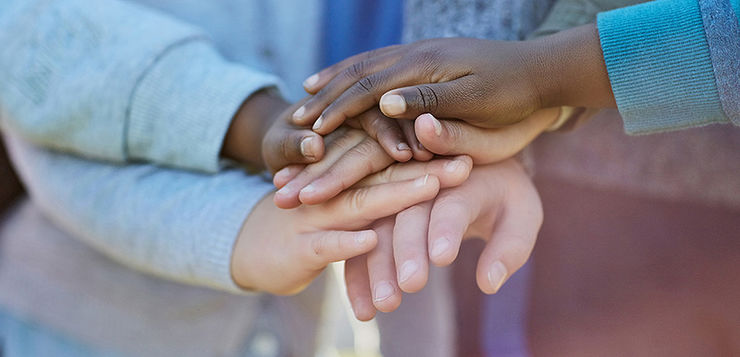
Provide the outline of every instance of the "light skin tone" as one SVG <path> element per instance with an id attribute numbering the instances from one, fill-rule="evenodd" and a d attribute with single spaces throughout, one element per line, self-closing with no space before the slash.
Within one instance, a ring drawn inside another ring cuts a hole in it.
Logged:
<path id="1" fill-rule="evenodd" d="M 415 121 L 400 121 L 404 126 L 389 125 L 389 115 L 371 107 L 346 117 L 349 125 L 363 130 L 367 133 L 347 128 L 341 129 L 324 138 L 317 137 L 305 124 L 295 120 L 296 107 L 306 109 L 305 102 L 292 106 L 278 100 L 252 97 L 237 114 L 247 126 L 231 125 L 235 132 L 243 133 L 256 126 L 263 137 L 258 153 L 241 161 L 258 162 L 273 171 L 283 167 L 275 176 L 275 185 L 283 189 L 272 197 L 277 205 L 284 208 L 298 207 L 302 202 L 318 206 L 311 207 L 301 206 L 295 212 L 332 204 L 358 189 L 367 190 L 365 177 L 382 170 L 387 179 L 396 166 L 387 167 L 394 162 L 416 158 L 420 152 L 408 150 L 401 143 L 407 143 L 409 128 L 417 142 L 412 142 L 411 148 L 421 145 L 428 156 L 420 159 L 430 159 L 432 153 L 443 155 L 469 154 L 474 162 L 480 165 L 504 160 L 519 151 L 558 118 L 558 110 L 533 110 L 510 126 L 499 128 L 494 125 L 481 125 L 477 127 L 460 120 L 439 120 L 432 114 L 419 115 Z M 373 228 L 377 247 L 367 254 L 360 255 L 368 251 L 346 249 L 344 257 L 362 255 L 351 260 L 361 262 L 368 269 L 366 294 L 371 300 L 356 299 L 359 305 L 355 307 L 359 318 L 369 315 L 370 308 L 386 312 L 395 309 L 400 302 L 400 291 L 411 292 L 420 290 L 426 282 L 429 262 L 439 265 L 449 264 L 454 259 L 467 227 L 459 234 L 461 238 L 433 237 L 437 232 L 434 227 L 456 226 L 448 224 L 436 225 L 435 210 L 445 211 L 446 203 L 438 203 L 439 199 L 412 206 L 407 210 L 386 213 L 385 218 L 374 213 L 364 219 L 354 216 L 348 221 L 362 226 L 345 227 L 335 214 L 327 215 L 328 221 L 340 225 L 331 229 L 320 225 L 321 217 L 311 217 L 310 222 L 305 231 L 291 231 L 284 237 L 358 234 L 346 231 Z M 235 281 L 242 281 L 244 287 L 279 293 L 290 293 L 305 286 L 331 259 L 326 257 L 317 266 L 304 261 L 311 271 L 285 287 L 275 287 L 259 281 L 262 276 L 238 278 L 235 272 Z M 488 265 L 484 280 L 478 279 L 481 290 L 493 293 L 521 264 L 507 264 L 501 259 Z M 470 195 L 471 202 L 480 203 L 484 212 L 499 211 L 510 202 L 493 196 L 490 202 L 479 202 L 483 195 L 472 194 L 482 189 L 482 180 L 471 180 L 449 194 Z M 470 167 L 470 158 L 458 159 L 442 164 L 435 160 L 423 166 L 426 171 L 443 170 L 450 166 Z M 272 113 L 281 112 L 260 124 L 254 124 L 255 118 L 266 117 L 268 110 L 253 111 L 252 104 L 261 102 Z M 239 150 L 233 150 L 227 133 L 227 142 L 224 146 L 225 156 L 238 157 Z M 538 211 L 539 203 L 538 199 L 520 205 L 534 212 Z M 426 259 L 406 259 L 402 257 L 417 256 L 420 249 L 427 249 Z M 234 141 L 252 143 L 258 142 L 239 134 Z M 254 219 L 255 222 L 270 222 L 269 215 Z M 471 222 L 484 222 L 478 217 L 471 217 L 469 226 L 478 227 Z M 448 179 L 447 186 L 459 184 L 456 177 Z M 495 169 L 483 166 L 474 171 L 491 172 Z M 495 167 L 506 167 L 505 171 L 515 171 L 511 165 L 502 164 Z M 363 289 L 351 289 L 358 298 Z M 451 105 L 444 102 L 436 105 L 437 109 Z M 533 227 L 535 237 L 539 227 L 538 223 L 529 226 Z M 328 146 L 340 148 L 325 154 Z M 350 276 L 355 263 L 348 263 Z M 249 268 L 241 268 L 234 271 L 251 272 Z M 512 181 L 506 181 L 507 186 L 518 186 Z M 256 210 L 253 215 L 260 215 L 263 210 Z M 529 182 L 528 178 L 520 178 L 520 182 Z M 253 248 L 254 243 L 240 245 Z M 417 238 L 427 235 L 423 242 Z M 537 222 L 535 215 L 529 221 Z M 488 227 L 497 225 L 489 221 Z M 418 227 L 430 227 L 426 231 Z M 252 232 L 249 236 L 260 237 Z M 322 85 L 331 85 L 331 80 Z M 317 96 L 308 101 L 317 101 Z M 401 248 L 396 249 L 396 240 Z M 301 259 L 290 259 L 297 263 Z M 410 238 L 415 236 L 419 243 Z M 491 267 L 504 267 L 497 270 Z"/>
<path id="2" fill-rule="evenodd" d="M 467 154 L 471 156 L 476 164 L 482 164 L 500 161 L 512 156 L 521 150 L 554 122 L 559 114 L 558 109 L 537 109 L 514 124 L 502 127 L 474 126 L 463 120 L 439 120 L 431 113 L 420 114 L 415 121 L 399 120 L 405 126 L 412 125 L 412 137 L 432 154 L 443 155 Z M 369 142 L 355 142 L 357 146 L 342 157 L 327 158 L 319 174 L 319 168 L 315 165 L 305 173 L 303 165 L 291 165 L 278 172 L 275 177 L 276 187 L 283 188 L 276 197 L 276 205 L 285 208 L 295 207 L 301 203 L 316 204 L 332 197 L 362 177 L 386 166 L 399 158 L 391 156 L 388 149 L 400 136 L 386 135 L 388 143 L 381 145 L 386 155 L 382 153 Z M 310 91 L 319 93 L 298 107 L 303 115 L 310 116 L 310 107 L 327 100 L 336 99 L 325 111 L 330 111 L 344 97 L 351 96 L 355 104 L 362 101 L 362 95 L 346 88 L 362 73 L 357 68 L 373 69 L 371 65 L 365 64 L 357 65 L 358 61 L 374 61 L 378 57 L 395 56 L 397 61 L 412 63 L 407 71 L 413 71 L 419 67 L 413 51 L 420 51 L 417 47 L 409 45 L 392 47 L 353 57 L 319 73 L 321 80 L 306 88 Z M 453 98 L 447 102 L 437 104 L 436 109 L 448 114 L 447 108 L 453 106 L 462 107 L 480 117 L 488 117 L 485 106 L 478 102 L 457 104 L 461 97 L 450 91 Z M 438 46 L 442 48 L 449 42 L 463 53 L 449 59 L 457 65 L 462 55 L 481 57 L 479 52 L 470 49 L 467 43 L 456 43 L 470 39 L 446 39 L 439 43 L 434 40 L 424 46 Z M 480 40 L 469 40 L 477 43 L 497 45 L 496 50 L 503 43 Z M 377 110 L 377 102 L 368 98 L 369 110 Z M 520 90 L 534 92 L 535 85 L 529 85 Z M 309 125 L 310 121 L 296 120 L 294 112 L 293 122 Z M 431 156 L 414 153 L 415 158 L 427 159 Z M 474 76 L 480 82 L 483 74 L 491 76 L 490 71 Z M 377 98 L 383 93 L 369 94 L 364 95 Z M 372 133 L 377 136 L 383 129 L 377 129 Z M 394 76 L 393 80 L 401 80 L 400 76 Z M 510 56 L 499 56 L 511 61 Z M 356 112 L 367 111 L 367 106 Z M 340 94 L 337 88 L 347 90 Z M 370 151 L 373 155 L 360 155 Z M 478 91 L 480 88 L 473 88 L 468 91 Z"/>
<path id="3" fill-rule="evenodd" d="M 414 119 L 425 113 L 430 113 L 439 118 L 455 118 L 481 128 L 494 128 L 518 123 L 540 109 L 565 105 L 597 108 L 616 107 L 601 51 L 596 25 L 590 24 L 536 40 L 516 42 L 493 41 L 465 38 L 435 39 L 381 49 L 351 57 L 308 78 L 304 83 L 305 90 L 315 95 L 293 114 L 293 122 L 302 125 L 313 125 L 314 131 L 321 134 L 329 133 L 348 118 L 378 104 L 387 117 L 399 119 Z"/>
<path id="4" fill-rule="evenodd" d="M 478 286 L 484 293 L 491 294 L 497 292 L 507 279 L 526 262 L 533 248 L 543 218 L 541 202 L 535 188 L 521 166 L 512 159 L 498 164 L 476 166 L 471 173 L 469 179 L 459 186 L 443 189 L 435 199 L 415 205 L 399 213 L 394 217 L 378 221 L 373 228 L 377 233 L 377 246 L 369 253 L 349 259 L 345 265 L 345 277 L 348 295 L 356 317 L 363 321 L 371 319 L 377 311 L 389 312 L 398 308 L 402 299 L 402 292 L 412 293 L 421 290 L 427 282 L 430 262 L 438 266 L 448 266 L 456 258 L 462 239 L 481 238 L 487 243 L 479 259 L 476 277 Z"/>
<path id="5" fill-rule="evenodd" d="M 385 212 L 371 215 L 378 220 L 364 227 L 375 231 L 378 245 L 366 254 L 352 260 L 347 264 L 349 276 L 357 275 L 357 265 L 365 267 L 365 279 L 348 279 L 356 315 L 361 319 L 370 319 L 376 310 L 389 312 L 397 308 L 401 298 L 401 292 L 416 292 L 426 284 L 429 260 L 434 264 L 447 265 L 455 258 L 460 239 L 455 238 L 448 246 L 447 261 L 442 260 L 429 249 L 436 241 L 429 232 L 428 239 L 422 241 L 418 232 L 425 232 L 429 224 L 429 214 L 422 213 L 438 206 L 436 201 L 428 201 L 402 211 L 394 218 L 381 217 Z M 513 155 L 551 124 L 557 117 L 558 109 L 542 110 L 521 123 L 500 129 L 484 129 L 471 126 L 460 121 L 440 121 L 428 114 L 417 119 L 415 125 L 416 134 L 421 141 L 440 154 L 451 155 L 470 153 L 474 158 L 463 156 L 445 160 L 438 159 L 427 162 L 411 162 L 405 165 L 415 167 L 417 171 L 435 174 L 443 188 L 462 184 L 470 189 L 464 192 L 471 195 L 471 202 L 481 198 L 491 198 L 487 210 L 492 210 L 495 203 L 502 207 L 511 202 L 495 201 L 496 197 L 478 194 L 482 188 L 471 185 L 482 180 L 465 181 L 474 161 L 478 164 L 497 162 Z M 284 187 L 290 183 L 298 186 L 292 191 L 314 200 L 313 204 L 335 201 L 347 193 L 346 189 L 375 185 L 402 174 L 401 165 L 386 167 L 394 162 L 378 143 L 361 130 L 344 127 L 326 136 L 327 150 L 324 160 L 308 165 L 290 165 L 276 174 L 274 180 L 277 187 Z M 298 195 L 275 194 L 271 197 L 278 206 L 286 208 L 299 207 Z M 294 289 L 302 288 L 332 259 L 324 259 L 318 267 L 302 273 L 300 283 L 289 284 Z M 318 187 L 326 187 L 324 196 L 307 196 L 300 189 L 312 182 Z M 286 290 L 264 285 L 244 286 L 279 293 L 292 293 L 297 290 Z M 523 200 L 518 205 L 538 212 L 540 205 L 538 200 Z M 285 227 L 278 224 L 276 228 L 261 225 L 266 231 L 248 234 L 256 237 L 265 236 L 268 231 Z M 289 255 L 288 260 L 296 263 L 295 268 L 303 266 L 316 267 Z M 500 176 L 492 176 L 492 181 L 498 180 L 501 187 L 515 184 L 514 180 L 503 181 Z M 539 223 L 535 216 L 528 227 L 534 227 L 534 233 L 528 242 L 533 242 Z M 529 179 L 526 175 L 511 175 L 521 180 L 520 186 L 528 187 Z M 331 255 L 336 258 L 366 253 L 350 249 L 343 255 Z M 507 277 L 518 269 L 515 263 L 507 268 Z M 244 249 L 266 243 L 242 243 Z M 515 172 L 515 164 L 506 164 L 506 170 Z M 394 262 L 394 254 L 399 257 L 416 257 Z M 269 222 L 269 218 L 254 218 L 255 222 Z M 321 234 L 351 234 L 347 232 L 322 232 Z M 311 208 L 313 206 L 300 206 L 298 210 Z M 330 214 L 331 222 L 335 222 L 335 214 Z M 368 288 L 364 289 L 357 288 L 357 283 Z M 377 163 L 375 168 L 364 163 Z M 360 220 L 353 218 L 352 222 L 368 222 Z M 416 268 L 409 273 L 409 265 Z M 296 237 L 296 232 L 285 236 Z M 283 251 L 275 256 L 285 256 Z M 250 268 L 240 268 L 247 273 Z M 404 179 L 412 179 L 406 173 Z M 442 204 L 442 213 L 447 205 Z M 317 240 L 320 234 L 313 233 Z M 264 200 L 260 205 L 268 205 Z M 268 258 L 272 262 L 278 258 Z"/>
<path id="6" fill-rule="evenodd" d="M 413 162 L 394 165 L 374 175 L 370 176 L 323 204 L 311 206 L 304 205 L 292 210 L 283 210 L 271 203 L 272 197 L 267 197 L 258 204 L 247 219 L 237 240 L 231 264 L 233 279 L 240 286 L 246 289 L 277 294 L 293 294 L 302 290 L 331 262 L 344 260 L 370 251 L 377 245 L 377 234 L 370 228 L 375 221 L 394 214 L 415 204 L 429 200 L 436 196 L 441 187 L 449 187 L 462 183 L 467 177 L 472 165 L 471 161 L 467 156 L 454 159 L 440 159 L 428 162 Z M 454 170 L 447 169 L 453 162 L 457 163 Z"/>
<path id="7" fill-rule="evenodd" d="M 532 246 L 541 222 L 541 204 L 529 178 L 512 159 L 497 165 L 478 166 L 472 170 L 477 174 L 466 181 L 466 173 L 474 160 L 481 164 L 501 161 L 516 153 L 530 140 L 551 124 L 557 118 L 558 108 L 540 111 L 521 123 L 500 129 L 482 129 L 457 121 L 438 121 L 443 130 L 437 130 L 432 115 L 421 116 L 416 122 L 417 135 L 441 153 L 451 155 L 467 152 L 476 156 L 475 160 L 465 156 L 456 158 L 457 163 L 436 161 L 414 164 L 426 166 L 428 172 L 446 172 L 451 167 L 462 166 L 466 169 L 442 179 L 443 187 L 459 186 L 459 190 L 444 190 L 436 199 L 415 205 L 393 217 L 378 220 L 370 226 L 378 235 L 378 244 L 370 253 L 348 260 L 346 267 L 348 290 L 357 317 L 362 320 L 371 319 L 376 310 L 387 312 L 395 310 L 401 302 L 401 292 L 411 293 L 421 290 L 427 281 L 429 262 L 442 266 L 450 264 L 456 257 L 461 239 L 476 233 L 493 241 L 495 227 L 515 227 L 507 230 L 522 244 Z M 334 160 L 348 159 L 347 163 L 373 161 L 385 157 L 388 163 L 392 161 L 373 140 L 366 141 L 367 135 L 360 131 L 343 128 L 327 136 L 327 142 L 332 142 L 332 136 L 336 135 L 347 142 L 332 145 L 324 160 L 307 166 L 295 165 L 279 172 L 274 179 L 276 186 L 283 187 L 290 182 L 298 182 L 298 188 L 324 174 L 338 168 Z M 506 272 L 505 279 L 514 273 L 528 257 L 530 251 L 501 249 L 498 254 Z M 478 282 L 483 292 L 494 293 L 504 281 L 497 283 L 487 278 Z M 517 209 L 530 214 L 511 214 L 496 222 L 491 212 L 517 211 Z M 482 257 L 478 276 L 484 274 L 493 264 Z M 446 227 L 458 232 L 441 237 L 437 234 Z M 434 249 L 440 239 L 447 241 L 445 249 Z M 381 177 L 395 171 L 393 167 L 371 177 Z M 363 142 L 362 149 L 352 153 L 358 142 Z M 335 173 L 349 175 L 353 174 L 340 168 Z M 356 185 L 368 184 L 366 178 Z M 433 208 L 437 213 L 431 218 Z M 468 217 L 458 217 L 461 212 Z M 483 196 L 480 192 L 492 193 Z"/>
<path id="8" fill-rule="evenodd" d="M 316 163 L 308 165 L 297 164 L 288 166 L 277 172 L 274 177 L 274 184 L 280 189 L 275 196 L 276 206 L 283 208 L 294 208 L 301 204 L 317 204 L 328 200 L 366 176 L 384 169 L 394 161 L 375 140 L 359 130 L 349 131 L 344 127 L 324 137 L 326 143 L 340 148 Z M 446 156 L 465 155 L 470 156 L 475 164 L 486 164 L 502 161 L 518 153 L 556 120 L 560 109 L 553 108 L 538 111 L 519 123 L 507 127 L 490 129 L 474 127 L 461 121 L 438 120 L 430 114 L 421 115 L 416 121 L 408 121 L 414 125 L 415 137 L 432 153 Z"/>

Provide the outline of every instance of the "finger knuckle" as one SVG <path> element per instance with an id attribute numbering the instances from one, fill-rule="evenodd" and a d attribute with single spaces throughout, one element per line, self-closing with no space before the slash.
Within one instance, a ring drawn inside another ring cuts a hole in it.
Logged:
<path id="1" fill-rule="evenodd" d="M 437 94 L 434 88 L 428 85 L 422 85 L 416 87 L 419 93 L 419 97 L 421 101 L 421 106 L 425 111 L 434 112 L 438 111 L 439 103 L 439 99 Z"/>
<path id="2" fill-rule="evenodd" d="M 345 77 L 349 79 L 356 80 L 365 76 L 366 68 L 367 66 L 365 61 L 358 61 L 347 67 L 344 72 Z"/>
<path id="3" fill-rule="evenodd" d="M 359 188 L 351 192 L 347 197 L 348 202 L 347 203 L 348 207 L 352 210 L 359 211 L 363 210 L 367 202 L 369 191 L 367 188 Z"/>
<path id="4" fill-rule="evenodd" d="M 380 145 L 374 140 L 366 139 L 361 142 L 353 148 L 354 154 L 358 156 L 363 157 L 371 158 L 381 151 Z"/>
<path id="5" fill-rule="evenodd" d="M 391 182 L 395 176 L 397 171 L 397 167 L 396 165 L 392 165 L 380 172 L 378 177 L 380 181 L 384 183 Z"/>
<path id="6" fill-rule="evenodd" d="M 438 66 L 442 57 L 442 53 L 441 49 L 434 45 L 428 44 L 428 45 L 420 47 L 416 50 L 415 58 L 419 67 L 423 68 L 429 72 L 433 72 Z"/>
<path id="7" fill-rule="evenodd" d="M 359 80 L 357 83 L 361 89 L 365 91 L 367 93 L 373 93 L 376 86 L 375 80 L 374 80 L 373 76 L 368 76 Z"/>
<path id="8" fill-rule="evenodd" d="M 325 234 L 313 240 L 311 246 L 311 257 L 313 261 L 318 261 L 334 252 L 338 251 L 340 240 L 333 236 L 329 234 Z"/>
<path id="9" fill-rule="evenodd" d="M 293 158 L 295 150 L 294 142 L 293 141 L 290 137 L 286 137 L 281 141 L 280 148 L 280 153 L 284 159 L 289 160 Z"/>
<path id="10" fill-rule="evenodd" d="M 360 130 L 354 129 L 350 129 L 345 131 L 342 135 L 336 138 L 331 144 L 337 151 L 342 152 L 347 152 L 359 142 L 361 141 L 365 134 Z"/>
<path id="11" fill-rule="evenodd" d="M 461 141 L 465 140 L 464 135 L 463 129 L 459 123 L 446 123 L 446 135 L 443 136 L 443 141 L 445 148 L 441 154 L 450 154 L 457 151 L 457 149 L 460 145 Z"/>
<path id="12" fill-rule="evenodd" d="M 348 154 L 357 158 L 353 159 L 362 162 L 361 168 L 365 174 L 370 174 L 379 171 L 386 162 L 389 157 L 383 150 L 379 143 L 371 138 L 362 142 L 353 148 L 351 153 Z"/>
<path id="13" fill-rule="evenodd" d="M 378 134 L 382 128 L 383 124 L 381 118 L 377 116 L 366 116 L 364 121 L 365 125 L 363 127 L 367 134 L 376 139 Z"/>
<path id="14" fill-rule="evenodd" d="M 312 252 L 311 258 L 314 259 L 321 256 L 325 249 L 325 245 L 326 245 L 324 236 L 323 236 L 312 240 L 311 247 L 311 254 Z"/>
<path id="15" fill-rule="evenodd" d="M 376 122 L 375 120 L 375 125 L 378 131 L 381 132 L 393 132 L 400 131 L 400 128 L 396 122 L 390 119 L 380 116 L 378 116 Z"/>

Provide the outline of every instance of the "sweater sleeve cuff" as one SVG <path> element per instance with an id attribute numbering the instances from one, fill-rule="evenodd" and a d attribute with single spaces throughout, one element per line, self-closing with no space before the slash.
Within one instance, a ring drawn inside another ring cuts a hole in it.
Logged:
<path id="1" fill-rule="evenodd" d="M 220 225 L 210 225 L 215 229 L 203 234 L 203 239 L 199 240 L 199 244 L 193 247 L 196 251 L 197 260 L 193 267 L 198 271 L 193 278 L 193 282 L 234 293 L 245 294 L 251 294 L 256 292 L 245 290 L 234 282 L 231 270 L 231 262 L 236 242 L 246 218 L 259 202 L 275 188 L 269 182 L 262 182 L 258 184 L 253 183 L 249 188 L 249 195 L 234 195 L 234 200 L 227 197 L 221 197 L 221 201 L 226 205 L 213 210 L 212 222 L 220 222 Z"/>
<path id="2" fill-rule="evenodd" d="M 619 111 L 623 118 L 626 132 L 630 134 L 644 134 L 728 122 L 721 106 L 700 11 L 696 0 L 659 0 L 652 2 L 598 14 L 598 25 L 600 38 L 608 73 Z"/>
<path id="3" fill-rule="evenodd" d="M 219 155 L 225 135 L 233 117 L 246 98 L 258 90 L 277 85 L 279 81 L 275 77 L 227 62 L 208 42 L 196 39 L 174 45 L 162 54 L 140 80 L 132 96 L 126 138 L 126 152 L 129 158 L 142 160 L 164 165 L 210 172 L 215 172 L 220 168 Z"/>

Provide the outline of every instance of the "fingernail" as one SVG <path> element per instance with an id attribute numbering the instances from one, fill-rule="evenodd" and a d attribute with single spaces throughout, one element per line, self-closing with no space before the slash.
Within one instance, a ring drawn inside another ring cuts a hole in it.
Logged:
<path id="1" fill-rule="evenodd" d="M 315 138 L 313 137 L 307 137 L 303 139 L 302 140 L 300 144 L 300 149 L 302 156 L 303 156 L 310 159 L 314 159 L 315 157 L 313 148 L 314 149 L 311 144 L 312 142 Z"/>
<path id="2" fill-rule="evenodd" d="M 406 111 L 406 104 L 405 100 L 402 96 L 393 94 L 391 95 L 385 95 L 381 98 L 380 102 L 380 106 L 382 110 L 385 114 L 390 116 L 402 114 Z"/>
<path id="3" fill-rule="evenodd" d="M 292 116 L 294 120 L 301 120 L 305 112 L 305 106 L 301 106 L 294 112 Z"/>
<path id="4" fill-rule="evenodd" d="M 276 172 L 273 178 L 275 180 L 281 181 L 284 175 L 285 176 L 289 176 L 290 174 L 291 169 L 290 167 L 286 167 Z"/>
<path id="5" fill-rule="evenodd" d="M 443 255 L 448 249 L 450 245 L 450 241 L 446 238 L 438 238 L 433 244 L 431 254 L 432 257 L 439 257 Z"/>
<path id="6" fill-rule="evenodd" d="M 276 192 L 276 194 L 283 195 L 289 195 L 293 193 L 294 191 L 291 185 L 287 185 L 285 186 Z"/>
<path id="7" fill-rule="evenodd" d="M 322 124 L 323 120 L 323 115 L 321 115 L 316 121 L 312 127 L 312 128 L 314 131 L 319 130 Z"/>
<path id="8" fill-rule="evenodd" d="M 450 161 L 444 164 L 444 169 L 446 172 L 453 173 L 455 172 L 460 168 L 461 164 L 459 161 L 455 160 L 451 161 Z"/>
<path id="9" fill-rule="evenodd" d="M 442 132 L 442 127 L 440 121 L 433 117 L 432 116 L 432 121 L 434 128 L 435 133 L 437 136 L 441 136 Z"/>
<path id="10" fill-rule="evenodd" d="M 402 142 L 398 144 L 396 148 L 397 148 L 398 151 L 407 151 L 411 150 L 411 149 L 407 143 Z"/>
<path id="11" fill-rule="evenodd" d="M 415 180 L 415 186 L 420 187 L 421 187 L 425 186 L 428 181 L 429 175 L 430 174 L 428 174 L 423 177 L 421 177 Z"/>
<path id="12" fill-rule="evenodd" d="M 392 296 L 394 292 L 394 289 L 390 283 L 385 281 L 377 284 L 375 288 L 374 298 L 374 302 L 380 302 L 385 300 Z"/>
<path id="13" fill-rule="evenodd" d="M 367 242 L 368 238 L 368 233 L 364 232 L 360 233 L 358 233 L 355 237 L 356 244 L 359 245 L 363 245 Z"/>
<path id="14" fill-rule="evenodd" d="M 494 288 L 493 293 L 497 292 L 503 284 L 508 272 L 504 264 L 500 261 L 496 261 L 490 266 L 488 273 L 488 278 L 490 285 Z"/>
<path id="15" fill-rule="evenodd" d="M 403 263 L 401 266 L 399 277 L 399 282 L 403 283 L 404 282 L 408 280 L 418 269 L 419 268 L 418 264 L 414 261 L 409 260 Z"/>
<path id="16" fill-rule="evenodd" d="M 303 86 L 309 88 L 314 86 L 319 80 L 319 75 L 318 73 L 310 76 L 303 82 Z"/>
<path id="17" fill-rule="evenodd" d="M 309 185 L 303 188 L 300 192 L 303 193 L 314 193 L 316 190 L 315 186 L 313 184 L 309 184 Z"/>
<path id="18" fill-rule="evenodd" d="M 364 306 L 365 306 L 364 301 L 364 300 L 360 298 L 357 298 L 352 301 L 351 305 L 354 313 L 357 318 L 360 318 L 359 313 Z"/>

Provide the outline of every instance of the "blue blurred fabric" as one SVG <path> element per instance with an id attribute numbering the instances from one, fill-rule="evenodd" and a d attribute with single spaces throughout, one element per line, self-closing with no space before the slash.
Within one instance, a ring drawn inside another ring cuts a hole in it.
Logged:
<path id="1" fill-rule="evenodd" d="M 324 66 L 330 65 L 352 55 L 372 49 L 400 43 L 403 23 L 403 1 L 395 0 L 356 0 L 354 1 L 325 1 L 324 34 L 324 56 L 322 61 Z"/>

